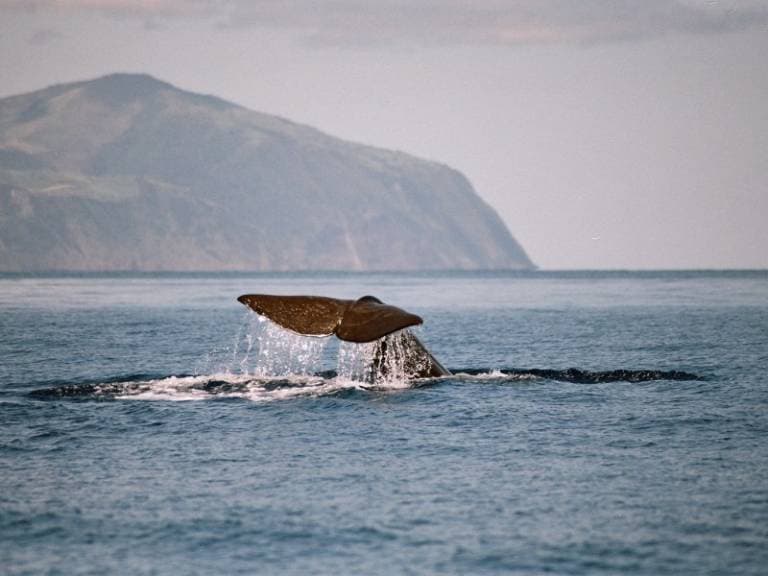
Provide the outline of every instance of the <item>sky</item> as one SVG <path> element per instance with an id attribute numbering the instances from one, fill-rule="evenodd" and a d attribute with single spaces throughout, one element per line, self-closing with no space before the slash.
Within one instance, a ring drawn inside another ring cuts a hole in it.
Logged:
<path id="1" fill-rule="evenodd" d="M 215 95 L 252 109 L 285 117 L 352 141 L 398 150 L 455 167 L 469 178 L 479 195 L 494 207 L 533 260 L 542 269 L 768 268 L 768 0 L 165 0 L 0 0 L 0 97 L 114 72 L 144 72 L 187 90 Z"/>

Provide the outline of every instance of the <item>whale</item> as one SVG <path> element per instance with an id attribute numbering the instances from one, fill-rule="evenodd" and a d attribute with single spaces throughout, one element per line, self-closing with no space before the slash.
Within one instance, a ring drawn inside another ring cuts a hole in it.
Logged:
<path id="1" fill-rule="evenodd" d="M 392 305 L 386 304 L 374 296 L 366 295 L 356 300 L 340 299 L 322 296 L 295 295 L 244 294 L 238 297 L 238 301 L 283 328 L 300 335 L 316 337 L 336 336 L 340 340 L 359 344 L 377 342 L 376 351 L 372 358 L 374 379 L 387 377 L 392 369 L 391 359 L 396 356 L 404 374 L 411 378 L 433 378 L 452 375 L 449 371 L 436 359 L 409 328 L 423 324 L 423 319 L 419 316 Z"/>

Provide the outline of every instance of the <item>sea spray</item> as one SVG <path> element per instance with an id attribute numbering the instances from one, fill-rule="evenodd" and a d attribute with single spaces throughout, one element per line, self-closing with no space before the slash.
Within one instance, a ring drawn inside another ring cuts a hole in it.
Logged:
<path id="1" fill-rule="evenodd" d="M 321 369 L 325 348 L 330 339 L 300 335 L 284 329 L 262 316 L 251 315 L 255 318 L 250 322 L 250 330 L 245 336 L 246 345 L 237 359 L 239 373 L 262 377 L 298 375 L 303 376 L 315 374 Z"/>
<path id="2" fill-rule="evenodd" d="M 356 343 L 340 341 L 337 362 L 337 379 L 350 382 L 360 382 L 368 384 L 373 382 L 372 363 L 377 350 L 376 342 L 362 343 Z"/>
<path id="3" fill-rule="evenodd" d="M 301 376 L 312 375 L 322 370 L 326 348 L 330 339 L 299 335 L 284 329 L 264 317 L 245 311 L 243 319 L 239 324 L 230 347 L 211 350 L 195 365 L 194 375 L 223 375 L 263 377 L 274 377 L 296 375 Z"/>
<path id="4" fill-rule="evenodd" d="M 302 377 L 321 375 L 326 378 L 334 378 L 339 385 L 385 388 L 403 388 L 425 368 L 410 352 L 414 336 L 411 329 L 399 331 L 372 342 L 358 343 L 343 341 L 333 338 L 301 335 L 285 329 L 263 316 L 247 311 L 235 332 L 231 347 L 212 351 L 196 366 L 195 375 L 247 377 L 263 379 Z"/>
<path id="5" fill-rule="evenodd" d="M 372 342 L 362 344 L 346 342 L 340 343 L 337 368 L 338 378 L 355 382 L 362 382 L 384 388 L 400 388 L 408 386 L 410 381 L 424 367 L 417 365 L 410 351 L 410 346 L 413 336 L 410 330 L 402 330 Z"/>

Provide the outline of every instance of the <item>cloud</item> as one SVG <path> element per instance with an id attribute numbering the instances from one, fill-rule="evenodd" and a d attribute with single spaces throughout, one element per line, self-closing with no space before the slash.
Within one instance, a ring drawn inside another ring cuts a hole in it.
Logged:
<path id="1" fill-rule="evenodd" d="M 637 39 L 668 34 L 691 33 L 716 33 L 742 29 L 768 24 L 768 2 L 730 1 L 713 2 L 689 0 L 519 0 L 391 0 L 376 2 L 362 2 L 358 0 L 334 0 L 323 2 L 303 0 L 285 0 L 272 2 L 233 2 L 230 23 L 234 26 L 257 25 L 290 28 L 315 43 L 335 45 L 358 44 L 387 44 L 401 42 L 421 44 L 482 44 L 511 45 L 537 43 L 579 43 Z"/>
<path id="2" fill-rule="evenodd" d="M 0 12 L 4 9 L 31 12 L 37 12 L 54 10 L 75 13 L 94 13 L 121 18 L 138 18 L 145 19 L 158 17 L 163 18 L 209 18 L 215 15 L 221 8 L 230 3 L 229 0 L 0 0 Z"/>
<path id="3" fill-rule="evenodd" d="M 542 43 L 594 43 L 648 38 L 668 34 L 712 34 L 757 27 L 768 28 L 768 0 L 591 0 L 240 0 L 0 0 L 0 7 L 33 10 L 51 9 L 96 12 L 112 16 L 151 19 L 201 19 L 226 30 L 256 27 L 288 31 L 311 44 L 334 46 L 465 44 L 515 45 Z"/>

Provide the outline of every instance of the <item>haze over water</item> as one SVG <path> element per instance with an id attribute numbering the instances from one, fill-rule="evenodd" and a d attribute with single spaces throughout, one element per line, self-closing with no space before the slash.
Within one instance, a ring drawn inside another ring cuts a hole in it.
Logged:
<path id="1" fill-rule="evenodd" d="M 605 273 L 215 275 L 0 277 L 0 565 L 7 574 L 497 574 L 762 574 L 768 562 L 768 495 L 766 488 L 768 413 L 768 272 Z M 425 318 L 419 337 L 455 376 L 428 382 L 390 382 L 377 388 L 356 378 L 354 348 L 272 332 L 234 300 L 244 292 L 318 294 L 352 299 L 369 293 Z M 589 376 L 624 370 L 624 376 L 589 384 Z M 680 371 L 692 378 L 670 379 Z"/>

